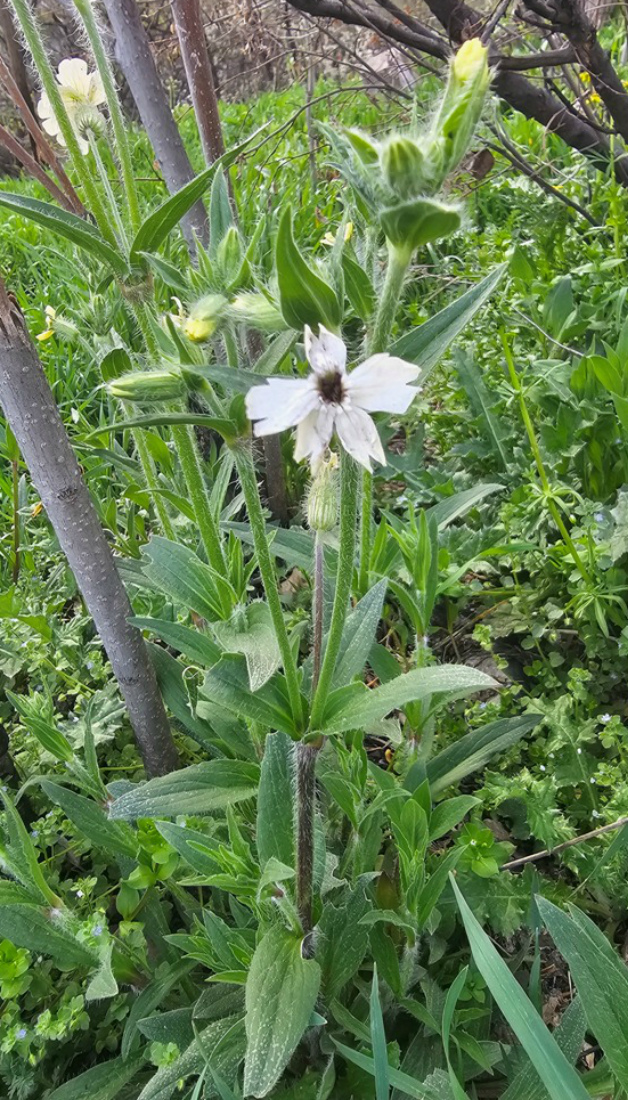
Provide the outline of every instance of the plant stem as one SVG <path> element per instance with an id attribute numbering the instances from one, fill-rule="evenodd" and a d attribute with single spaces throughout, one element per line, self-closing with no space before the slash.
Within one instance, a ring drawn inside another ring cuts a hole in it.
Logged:
<path id="1" fill-rule="evenodd" d="M 316 760 L 321 746 L 301 741 L 296 747 L 296 797 L 297 803 L 296 904 L 305 937 L 313 929 L 312 901 L 314 846 L 315 776 Z"/>
<path id="2" fill-rule="evenodd" d="M 19 579 L 20 567 L 20 531 L 19 508 L 19 470 L 18 459 L 12 460 L 12 498 L 13 514 L 12 518 L 13 526 L 13 553 L 12 580 L 15 585 Z"/>
<path id="3" fill-rule="evenodd" d="M 131 225 L 134 229 L 138 228 L 141 219 L 137 191 L 127 133 L 111 65 L 103 44 L 90 0 L 75 0 L 75 4 L 84 24 L 103 84 L 112 125 L 117 153 L 122 173 Z"/>
<path id="4" fill-rule="evenodd" d="M 145 439 L 140 428 L 131 431 L 147 486 L 152 496 L 162 529 L 167 538 L 174 541 L 174 530 L 166 509 L 164 502 L 161 497 L 153 464 Z M 133 413 L 126 403 L 123 406 L 128 417 L 132 419 Z"/>
<path id="5" fill-rule="evenodd" d="M 315 540 L 315 558 L 313 604 L 313 659 L 311 693 L 313 698 L 319 681 L 322 655 L 324 604 L 324 548 L 318 531 Z"/>
<path id="6" fill-rule="evenodd" d="M 312 703 L 310 728 L 315 731 L 320 723 L 331 685 L 337 657 L 339 653 L 351 589 L 355 555 L 358 469 L 357 465 L 346 452 L 341 451 L 341 460 L 340 542 L 339 546 L 335 593 L 331 621 L 318 684 Z"/>
<path id="7" fill-rule="evenodd" d="M 303 711 L 296 660 L 289 639 L 279 597 L 276 570 L 270 553 L 268 537 L 261 503 L 250 441 L 241 441 L 232 448 L 236 466 L 245 501 L 260 573 L 265 591 L 278 645 L 280 650 L 293 717 L 297 726 L 301 728 L 303 720 Z"/>
<path id="8" fill-rule="evenodd" d="M 562 518 L 555 502 L 551 496 L 551 488 L 541 454 L 539 445 L 527 407 L 520 379 L 517 374 L 512 355 L 505 333 L 502 329 L 500 334 L 511 382 L 518 396 L 520 411 L 528 437 L 539 476 L 545 495 L 548 508 L 580 574 L 587 583 L 592 584 L 592 579 Z"/>
<path id="9" fill-rule="evenodd" d="M 389 246 L 388 251 L 388 265 L 372 330 L 367 342 L 367 352 L 369 356 L 383 352 L 386 348 L 390 338 L 410 258 Z M 365 594 L 368 588 L 371 550 L 373 486 L 373 474 L 365 470 L 362 481 L 362 496 L 360 522 L 360 539 L 359 590 L 361 594 Z"/>
<path id="10" fill-rule="evenodd" d="M 221 543 L 219 529 L 212 513 L 205 486 L 203 472 L 201 468 L 193 427 L 189 425 L 172 425 L 172 436 L 176 446 L 189 495 L 210 566 L 223 578 L 227 578 L 228 570 Z M 228 616 L 232 609 L 225 592 L 222 598 L 223 609 Z"/>
<path id="11" fill-rule="evenodd" d="M 117 241 L 97 187 L 90 173 L 79 145 L 78 139 L 61 96 L 59 86 L 47 55 L 46 50 L 30 5 L 29 0 L 11 0 L 42 83 L 59 126 L 74 167 L 83 187 L 90 209 L 102 234 L 111 245 L 118 247 Z"/>

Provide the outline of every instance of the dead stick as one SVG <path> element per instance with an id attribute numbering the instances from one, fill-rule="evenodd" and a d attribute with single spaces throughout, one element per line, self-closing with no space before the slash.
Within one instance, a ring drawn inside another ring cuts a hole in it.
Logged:
<path id="1" fill-rule="evenodd" d="M 612 823 L 605 825 L 560 844 L 551 849 L 546 849 L 539 852 L 516 859 L 501 866 L 499 870 L 507 870 L 546 858 L 584 842 L 620 828 L 624 825 L 628 824 L 628 816 L 625 816 Z"/>

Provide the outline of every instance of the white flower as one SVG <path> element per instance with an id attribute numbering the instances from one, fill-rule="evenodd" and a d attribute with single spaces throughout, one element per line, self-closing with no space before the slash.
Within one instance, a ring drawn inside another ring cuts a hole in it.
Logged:
<path id="1" fill-rule="evenodd" d="M 86 62 L 78 58 L 70 58 L 62 61 L 59 65 L 57 75 L 60 94 L 75 130 L 78 114 L 81 124 L 80 129 L 84 130 L 86 122 L 90 117 L 96 125 L 99 113 L 97 108 L 107 101 L 100 75 L 96 72 L 89 74 Z M 42 122 L 43 129 L 64 147 L 66 143 L 48 97 L 44 91 L 37 105 L 37 110 Z M 77 140 L 82 153 L 88 153 L 89 145 L 82 133 L 77 132 Z"/>
<path id="2" fill-rule="evenodd" d="M 297 461 L 307 458 L 315 465 L 322 457 L 335 431 L 344 449 L 367 470 L 371 470 L 371 459 L 385 465 L 386 459 L 376 427 L 369 412 L 405 413 L 417 392 L 409 383 L 415 381 L 419 373 L 418 367 L 388 354 L 373 355 L 350 372 L 346 371 L 346 348 L 341 338 L 329 332 L 321 325 L 317 337 L 305 326 L 305 351 L 313 372 L 305 379 L 269 378 L 265 385 L 253 387 L 246 396 L 247 416 L 254 422 L 255 436 L 271 435 L 296 426 L 295 457 Z"/>

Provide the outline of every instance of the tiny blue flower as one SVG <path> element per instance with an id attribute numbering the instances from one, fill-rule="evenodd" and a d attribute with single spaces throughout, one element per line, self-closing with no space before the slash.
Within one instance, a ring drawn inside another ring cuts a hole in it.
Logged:
<path id="1" fill-rule="evenodd" d="M 93 935 L 95 936 L 99 936 L 102 934 L 103 930 L 103 926 L 99 924 L 98 924 L 94 927 L 93 931 Z"/>
<path id="2" fill-rule="evenodd" d="M 27 1035 L 27 1032 L 25 1028 L 20 1028 L 17 1033 L 17 1038 L 21 1040 L 25 1039 Z"/>
<path id="3" fill-rule="evenodd" d="M 611 715 L 608 713 L 604 713 L 600 718 L 600 722 L 604 724 L 610 723 L 611 719 Z"/>
<path id="4" fill-rule="evenodd" d="M 597 512 L 599 513 L 595 513 L 594 518 L 597 523 L 601 523 L 604 522 L 604 518 L 605 518 L 603 513 Z"/>
<path id="5" fill-rule="evenodd" d="M 36 828 L 31 831 L 31 835 L 33 838 L 37 838 L 39 834 L 39 832 Z"/>

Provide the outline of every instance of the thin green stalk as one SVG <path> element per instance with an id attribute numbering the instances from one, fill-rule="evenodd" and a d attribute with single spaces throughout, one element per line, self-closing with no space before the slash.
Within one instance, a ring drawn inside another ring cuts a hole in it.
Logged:
<path id="1" fill-rule="evenodd" d="M 228 575 L 228 570 L 222 547 L 218 525 L 214 518 L 206 491 L 205 482 L 192 425 L 173 425 L 171 429 L 174 442 L 177 449 L 187 489 L 210 566 L 222 577 L 226 579 Z M 223 596 L 223 609 L 227 614 L 232 610 L 226 592 Z"/>
<path id="2" fill-rule="evenodd" d="M 388 254 L 388 265 L 379 303 L 371 333 L 367 341 L 367 354 L 372 355 L 384 352 L 389 341 L 410 259 L 389 245 Z M 363 473 L 360 531 L 359 591 L 363 594 L 368 590 L 368 584 L 371 552 L 373 485 L 373 476 L 368 470 Z"/>
<path id="3" fill-rule="evenodd" d="M 58 83 L 51 65 L 33 13 L 28 0 L 11 0 L 38 73 L 61 131 L 75 170 L 84 189 L 87 202 L 101 232 L 110 244 L 117 248 L 118 243 L 96 184 L 90 173 L 61 95 Z"/>
<path id="4" fill-rule="evenodd" d="M 316 691 L 320 675 L 322 655 L 324 608 L 324 547 L 318 530 L 315 537 L 315 558 L 313 604 L 313 658 L 312 673 L 311 694 L 312 698 Z"/>
<path id="5" fill-rule="evenodd" d="M 280 651 L 293 717 L 298 727 L 302 725 L 303 711 L 296 660 L 289 640 L 278 591 L 278 581 L 274 563 L 270 554 L 269 543 L 259 492 L 259 488 L 253 460 L 252 449 L 250 443 L 242 441 L 232 449 L 244 498 L 255 547 L 259 571 L 262 579 L 278 645 Z"/>
<path id="6" fill-rule="evenodd" d="M 500 335 L 511 382 L 518 396 L 520 410 L 547 503 L 548 508 L 565 544 L 569 550 L 575 565 L 583 578 L 587 583 L 592 584 L 592 579 L 588 571 L 551 495 L 551 488 L 541 454 L 539 445 L 527 407 L 520 380 L 517 374 L 512 355 L 505 333 L 502 329 Z"/>
<path id="7" fill-rule="evenodd" d="M 349 601 L 354 564 L 356 535 L 358 468 L 353 459 L 343 451 L 341 457 L 340 537 L 334 601 L 329 631 L 318 684 L 312 703 L 310 728 L 315 732 L 318 728 L 329 693 L 337 657 L 340 649 L 342 637 Z"/>
<path id="8" fill-rule="evenodd" d="M 230 367 L 237 368 L 240 363 L 240 359 L 236 337 L 231 327 L 227 324 L 223 329 L 222 334 L 227 358 L 227 362 Z"/>
<path id="9" fill-rule="evenodd" d="M 12 517 L 13 529 L 13 553 L 12 580 L 15 585 L 18 582 L 20 570 L 20 527 L 19 504 L 19 470 L 18 459 L 12 460 L 12 503 L 13 513 Z"/>
<path id="10" fill-rule="evenodd" d="M 162 529 L 167 538 L 174 541 L 175 537 L 174 530 L 159 490 L 151 456 L 141 429 L 135 429 L 132 433 L 133 438 L 147 486 L 152 496 Z M 125 412 L 129 419 L 133 417 L 133 410 L 124 403 Z"/>
<path id="11" fill-rule="evenodd" d="M 90 131 L 89 140 L 89 146 L 95 161 L 99 176 L 108 201 L 111 212 L 121 241 L 128 250 L 129 243 L 125 227 L 122 221 L 117 202 L 112 190 L 107 171 L 101 156 L 96 135 Z"/>
<path id="12" fill-rule="evenodd" d="M 104 47 L 91 3 L 75 0 L 75 4 L 84 24 L 103 84 L 112 125 L 117 153 L 122 173 L 131 225 L 134 229 L 138 229 L 141 219 L 137 190 L 127 132 L 120 104 L 112 68 Z"/>

